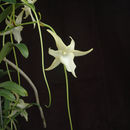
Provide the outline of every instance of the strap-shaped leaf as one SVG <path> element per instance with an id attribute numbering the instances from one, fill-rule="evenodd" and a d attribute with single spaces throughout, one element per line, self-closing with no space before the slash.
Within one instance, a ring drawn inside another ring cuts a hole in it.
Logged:
<path id="1" fill-rule="evenodd" d="M 3 111 L 5 116 L 8 116 L 8 111 L 10 110 L 11 106 L 10 105 L 10 101 L 6 99 L 4 99 L 3 110 L 5 111 Z"/>
<path id="2" fill-rule="evenodd" d="M 28 49 L 26 45 L 22 43 L 17 44 L 15 45 L 19 50 L 24 57 L 27 58 L 28 58 L 29 54 L 29 53 Z"/>
<path id="3" fill-rule="evenodd" d="M 0 24 L 6 17 L 7 19 L 7 15 L 8 15 L 11 13 L 12 9 L 12 5 L 8 6 L 1 14 L 0 12 Z M 23 4 L 21 3 L 16 3 L 15 5 L 15 9 L 20 8 L 18 7 L 23 6 Z M 1 32 L 3 32 L 2 30 Z"/>
<path id="4" fill-rule="evenodd" d="M 7 82 L 0 83 L 0 88 L 3 88 L 18 94 L 18 95 L 23 96 L 27 96 L 28 94 L 26 90 L 22 87 L 16 83 L 11 81 L 5 81 Z"/>
<path id="5" fill-rule="evenodd" d="M 14 45 L 12 43 L 8 42 L 9 43 L 6 43 L 3 47 L 0 52 L 0 64 L 1 62 L 4 58 L 5 56 L 6 58 L 6 55 L 10 52 Z"/>
<path id="6" fill-rule="evenodd" d="M 8 15 L 9 15 L 12 9 L 12 6 L 11 5 L 7 7 L 0 15 L 0 24 L 7 16 Z"/>
<path id="7" fill-rule="evenodd" d="M 16 3 L 16 0 L 0 0 L 6 2 L 13 4 Z"/>
<path id="8" fill-rule="evenodd" d="M 9 91 L 4 89 L 0 89 L 0 96 L 2 96 L 7 99 L 11 101 L 15 101 L 15 96 Z"/>

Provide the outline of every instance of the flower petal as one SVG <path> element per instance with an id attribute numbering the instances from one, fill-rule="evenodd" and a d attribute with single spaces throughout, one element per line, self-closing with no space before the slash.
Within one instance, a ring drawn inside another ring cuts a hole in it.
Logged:
<path id="1" fill-rule="evenodd" d="M 73 60 L 74 60 L 74 54 L 73 53 L 69 53 L 69 54 L 61 56 L 60 59 L 61 63 L 64 64 L 67 70 L 67 71 L 72 73 L 74 77 L 76 77 L 75 70 L 76 66 Z"/>
<path id="2" fill-rule="evenodd" d="M 19 100 L 19 101 L 17 105 L 17 107 L 19 107 L 21 109 L 25 109 L 29 104 L 24 102 L 24 100 L 20 99 Z"/>
<path id="3" fill-rule="evenodd" d="M 60 37 L 55 33 L 48 29 L 47 30 L 53 37 L 56 43 L 56 45 L 58 49 L 58 50 L 62 50 L 66 49 L 66 45 L 65 45 Z"/>
<path id="4" fill-rule="evenodd" d="M 29 16 L 30 12 L 29 9 L 30 11 L 30 7 L 29 7 L 25 5 L 24 4 L 24 8 L 22 8 L 25 12 L 25 14 L 24 19 L 25 19 Z"/>
<path id="5" fill-rule="evenodd" d="M 9 30 L 11 31 L 5 31 L 7 32 L 0 33 L 0 36 L 7 35 L 11 33 L 12 33 L 13 29 Z"/>
<path id="6" fill-rule="evenodd" d="M 25 5 L 23 9 L 25 11 L 25 15 L 24 19 L 25 19 L 30 15 L 33 22 L 36 21 L 33 16 L 31 9 L 31 8 Z M 35 28 L 36 24 L 37 23 L 32 24 L 34 25 L 34 29 Z"/>
<path id="7" fill-rule="evenodd" d="M 91 50 L 85 51 L 73 50 L 74 56 L 82 56 L 86 55 L 92 51 L 93 51 L 93 48 L 89 49 Z"/>
<path id="8" fill-rule="evenodd" d="M 15 27 L 12 32 L 14 36 L 14 39 L 19 43 L 22 41 L 21 32 L 23 28 L 22 26 L 17 26 L 19 27 Z"/>
<path id="9" fill-rule="evenodd" d="M 70 45 L 67 46 L 67 50 L 71 50 L 70 51 L 74 50 L 75 46 L 75 42 L 71 36 L 70 35 L 71 41 Z"/>
<path id="10" fill-rule="evenodd" d="M 21 112 L 20 113 L 21 117 L 24 117 L 27 122 L 28 120 L 28 114 L 26 110 L 25 110 Z"/>
<path id="11" fill-rule="evenodd" d="M 16 25 L 19 24 L 23 23 L 22 22 L 22 18 L 24 10 L 23 12 L 22 10 L 18 16 L 17 15 L 16 21 Z"/>
<path id="12" fill-rule="evenodd" d="M 54 57 L 56 58 L 59 57 L 59 52 L 54 50 L 50 48 L 49 49 L 49 54 Z"/>
<path id="13" fill-rule="evenodd" d="M 51 70 L 55 68 L 60 64 L 60 60 L 58 58 L 54 59 L 54 60 L 50 66 L 51 67 L 49 67 L 46 69 L 44 70 L 48 71 Z"/>
<path id="14" fill-rule="evenodd" d="M 38 0 L 26 0 L 29 2 L 27 3 L 33 4 Z"/>
<path id="15" fill-rule="evenodd" d="M 8 27 L 12 27 L 13 26 L 10 21 L 9 22 L 7 18 L 5 21 L 5 22 Z"/>
<path id="16" fill-rule="evenodd" d="M 19 110 L 12 110 L 11 114 L 8 116 L 9 118 L 15 115 L 18 111 Z"/>

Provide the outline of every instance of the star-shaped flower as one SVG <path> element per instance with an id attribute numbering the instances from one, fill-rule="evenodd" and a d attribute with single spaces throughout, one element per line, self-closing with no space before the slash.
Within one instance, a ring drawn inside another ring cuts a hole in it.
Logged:
<path id="1" fill-rule="evenodd" d="M 23 11 L 21 11 L 21 13 L 16 17 L 15 25 L 9 21 L 7 19 L 5 20 L 6 23 L 9 27 L 12 28 L 11 30 L 5 32 L 0 34 L 0 35 L 7 35 L 11 33 L 13 34 L 15 40 L 19 43 L 22 41 L 21 32 L 23 30 L 23 27 L 22 26 L 17 26 L 17 25 L 21 24 L 22 21 Z M 17 27 L 14 27 L 16 25 Z M 13 28 L 12 28 L 13 27 Z"/>
<path id="2" fill-rule="evenodd" d="M 20 99 L 19 99 L 18 103 L 16 105 L 9 116 L 8 115 L 9 118 L 14 116 L 16 113 L 20 113 L 20 115 L 26 119 L 27 122 L 28 120 L 28 114 L 26 110 L 25 111 L 26 107 L 30 104 L 24 102 L 24 100 Z M 14 106 L 16 104 L 13 103 L 10 105 Z"/>
<path id="3" fill-rule="evenodd" d="M 67 71 L 72 73 L 74 77 L 76 77 L 75 70 L 76 66 L 74 62 L 74 57 L 78 56 L 82 56 L 86 55 L 92 51 L 93 49 L 93 48 L 87 51 L 81 51 L 73 49 L 75 48 L 75 43 L 73 39 L 72 38 L 73 37 L 69 37 L 71 38 L 71 41 L 70 45 L 66 46 L 63 42 L 61 38 L 55 33 L 48 29 L 47 30 L 53 37 L 56 43 L 56 47 L 57 45 L 58 50 L 54 50 L 49 48 L 49 54 L 53 56 L 54 57 L 56 58 L 54 60 L 50 67 L 45 70 L 51 70 L 58 66 L 61 62 L 66 67 Z"/>
<path id="4" fill-rule="evenodd" d="M 25 19 L 30 15 L 33 22 L 36 22 L 34 21 L 36 21 L 34 17 L 33 16 L 31 9 L 31 8 L 25 5 L 24 6 L 23 10 L 25 11 L 25 18 L 24 16 Z M 33 4 L 38 0 L 27 0 L 29 4 Z M 34 23 L 34 29 L 36 24 Z"/>

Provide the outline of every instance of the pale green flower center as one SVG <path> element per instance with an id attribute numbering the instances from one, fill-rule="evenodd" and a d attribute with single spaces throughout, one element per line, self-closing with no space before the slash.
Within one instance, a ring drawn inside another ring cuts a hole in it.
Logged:
<path id="1" fill-rule="evenodd" d="M 67 52 L 63 50 L 62 53 L 62 55 L 67 55 Z"/>

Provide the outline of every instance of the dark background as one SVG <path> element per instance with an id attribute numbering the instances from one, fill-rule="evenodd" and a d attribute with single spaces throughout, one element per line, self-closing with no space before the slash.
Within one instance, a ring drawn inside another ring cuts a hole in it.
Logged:
<path id="1" fill-rule="evenodd" d="M 94 47 L 94 51 L 86 56 L 75 58 L 77 79 L 76 79 L 69 73 L 70 104 L 73 126 L 74 130 L 126 130 L 130 129 L 130 104 L 128 98 L 130 94 L 130 90 L 128 84 L 129 71 L 128 67 L 129 57 L 129 48 L 128 46 L 130 42 L 130 5 L 127 0 L 107 0 L 101 1 L 87 0 L 84 2 L 77 0 L 37 0 L 36 6 L 42 15 L 42 21 L 51 25 L 67 45 L 71 42 L 68 36 L 72 36 L 76 43 L 76 49 L 81 50 L 88 50 Z M 48 78 L 52 95 L 52 104 L 51 108 L 47 109 L 43 106 L 48 103 L 48 95 L 42 74 L 41 65 L 41 58 L 39 38 L 37 30 L 32 29 L 30 34 L 29 30 L 32 26 L 31 26 L 24 28 L 24 33 L 22 33 L 24 40 L 23 40 L 27 45 L 30 51 L 30 56 L 26 61 L 21 57 L 19 57 L 20 66 L 31 78 L 39 90 L 40 101 L 44 109 L 47 123 L 47 130 L 68 130 L 70 129 L 68 117 L 67 113 L 65 81 L 62 64 L 52 71 L 46 73 Z M 29 116 L 29 121 L 27 124 L 23 118 L 19 118 L 21 130 L 42 130 L 43 128 L 38 109 L 34 107 L 29 109 L 28 108 Z M 46 29 L 43 29 L 45 56 L 45 66 L 48 67 L 53 60 L 53 57 L 49 56 L 47 51 L 49 47 L 56 49 L 54 40 L 46 31 Z M 22 81 L 29 92 L 29 96 L 26 100 L 29 102 L 34 102 L 35 100 L 33 92 L 27 83 Z"/>

